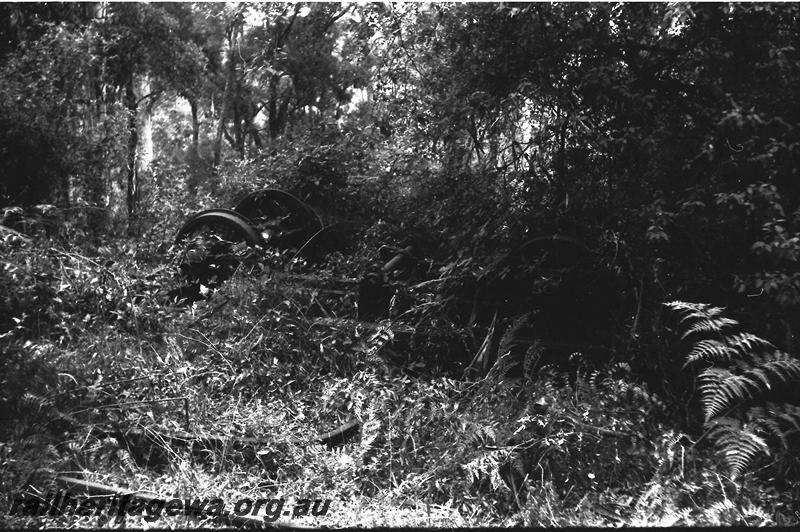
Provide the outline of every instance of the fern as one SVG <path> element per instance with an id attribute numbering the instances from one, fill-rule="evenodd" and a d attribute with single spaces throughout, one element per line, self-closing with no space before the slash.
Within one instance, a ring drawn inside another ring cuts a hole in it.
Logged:
<path id="1" fill-rule="evenodd" d="M 712 421 L 709 436 L 714 439 L 723 456 L 731 469 L 732 476 L 737 476 L 742 473 L 753 460 L 760 454 L 770 455 L 770 449 L 765 439 L 758 429 L 758 424 L 741 423 L 737 418 L 721 417 Z"/>
<path id="2" fill-rule="evenodd" d="M 519 333 L 526 325 L 531 313 L 529 312 L 517 317 L 505 331 L 500 341 L 498 349 L 498 355 L 501 356 L 509 352 L 513 345 L 517 340 L 517 336 Z"/>
<path id="3" fill-rule="evenodd" d="M 761 508 L 749 504 L 741 510 L 742 517 L 749 526 L 765 526 L 774 524 L 772 518 L 768 512 Z M 748 518 L 754 518 L 759 520 L 761 522 L 753 523 L 749 523 L 745 520 Z"/>
<path id="4" fill-rule="evenodd" d="M 734 477 L 744 472 L 758 455 L 771 455 L 768 439 L 773 438 L 780 441 L 785 451 L 789 449 L 788 434 L 800 431 L 800 407 L 788 404 L 762 403 L 768 401 L 775 385 L 791 381 L 800 381 L 800 360 L 779 350 L 771 343 L 751 333 L 736 331 L 737 321 L 724 316 L 724 309 L 700 303 L 689 303 L 676 301 L 665 305 L 677 314 L 682 339 L 695 338 L 683 367 L 703 365 L 698 375 L 701 403 L 709 438 L 713 440 L 727 463 Z"/>
<path id="5" fill-rule="evenodd" d="M 707 317 L 707 318 L 696 322 L 687 329 L 682 336 L 682 339 L 685 339 L 693 334 L 700 332 L 719 332 L 726 328 L 738 325 L 737 321 L 729 318 Z"/>
<path id="6" fill-rule="evenodd" d="M 723 315 L 725 309 L 721 307 L 714 307 L 700 303 L 690 303 L 675 301 L 676 302 L 665 303 L 667 307 L 676 312 L 679 316 L 679 324 L 686 327 L 680 339 L 685 339 L 695 333 L 702 332 L 720 333 L 724 329 L 738 325 L 737 321 Z"/>
<path id="7" fill-rule="evenodd" d="M 475 458 L 462 466 L 467 475 L 468 482 L 473 483 L 479 482 L 483 479 L 488 479 L 493 490 L 509 491 L 500 474 L 501 465 L 507 462 L 509 457 L 509 452 L 505 450 L 492 450 L 481 453 Z"/>
<path id="8" fill-rule="evenodd" d="M 385 367 L 385 360 L 380 356 L 383 349 L 393 341 L 394 335 L 390 327 L 381 325 L 367 341 L 365 350 L 367 361 L 380 367 Z"/>
<path id="9" fill-rule="evenodd" d="M 374 415 L 374 411 L 372 411 L 372 416 L 367 418 L 363 425 L 361 430 L 362 434 L 358 449 L 358 456 L 363 459 L 363 458 L 370 449 L 380 434 L 382 427 L 381 421 L 379 417 Z"/>
<path id="10" fill-rule="evenodd" d="M 771 414 L 775 416 L 780 420 L 790 424 L 794 429 L 794 431 L 800 432 L 800 406 L 787 404 L 777 405 L 770 403 L 767 405 L 771 410 Z"/>
<path id="11" fill-rule="evenodd" d="M 526 351 L 523 363 L 523 375 L 527 381 L 532 382 L 536 380 L 536 372 L 539 361 L 541 360 L 543 349 L 541 345 L 538 341 L 535 341 Z"/>
<path id="12" fill-rule="evenodd" d="M 706 422 L 737 404 L 756 397 L 769 388 L 769 382 L 763 380 L 763 371 L 759 368 L 754 369 L 751 373 L 738 375 L 725 368 L 712 367 L 705 370 L 699 375 L 701 398 Z"/>
<path id="13" fill-rule="evenodd" d="M 757 336 L 750 333 L 741 333 L 732 336 L 724 341 L 713 339 L 700 340 L 694 344 L 689 354 L 685 365 L 689 365 L 700 361 L 711 362 L 725 361 L 730 362 L 736 359 L 745 359 L 753 352 L 760 349 L 774 349 L 774 346 L 769 342 Z"/>
<path id="14" fill-rule="evenodd" d="M 791 434 L 796 433 L 800 433 L 800 406 L 785 404 L 768 403 L 764 406 L 758 406 L 750 408 L 747 412 L 746 416 L 749 421 L 761 431 L 779 439 L 784 449 L 788 449 L 789 445 L 787 437 Z"/>

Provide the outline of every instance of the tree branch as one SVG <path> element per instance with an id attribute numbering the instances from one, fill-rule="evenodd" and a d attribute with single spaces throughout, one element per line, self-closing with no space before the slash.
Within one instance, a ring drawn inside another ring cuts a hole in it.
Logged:
<path id="1" fill-rule="evenodd" d="M 135 105 L 138 107 L 139 104 L 144 101 L 151 98 L 154 100 L 158 98 L 164 91 L 164 89 L 159 89 L 141 97 L 137 100 L 136 99 Z"/>

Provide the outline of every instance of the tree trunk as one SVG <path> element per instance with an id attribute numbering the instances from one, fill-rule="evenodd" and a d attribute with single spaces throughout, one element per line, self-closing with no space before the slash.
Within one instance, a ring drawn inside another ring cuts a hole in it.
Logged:
<path id="1" fill-rule="evenodd" d="M 200 131 L 199 114 L 199 105 L 197 95 L 183 95 L 189 103 L 191 111 L 192 123 L 192 136 L 186 159 L 190 169 L 189 175 L 187 181 L 187 188 L 190 194 L 195 195 L 199 185 L 205 177 L 206 162 L 201 159 L 199 148 L 199 135 Z"/>
<path id="2" fill-rule="evenodd" d="M 237 80 L 234 86 L 234 90 L 232 96 L 232 107 L 234 130 L 233 129 L 235 143 L 234 145 L 235 149 L 240 153 L 240 158 L 244 159 L 245 155 L 246 120 L 246 117 L 242 115 L 240 99 L 241 89 L 241 83 Z"/>
<path id="3" fill-rule="evenodd" d="M 556 204 L 567 206 L 569 189 L 567 181 L 566 160 L 566 141 L 568 125 L 568 113 L 565 112 L 562 119 L 563 121 L 560 128 L 558 137 L 559 143 L 557 158 L 557 166 L 556 189 L 557 193 Z"/>
<path id="4" fill-rule="evenodd" d="M 277 93 L 278 87 L 278 77 L 274 75 L 270 77 L 269 88 L 268 119 L 269 134 L 270 140 L 274 140 L 279 135 L 278 109 L 277 103 L 278 97 Z"/>
<path id="5" fill-rule="evenodd" d="M 255 123 L 255 119 L 259 112 L 255 104 L 252 100 L 249 100 L 246 116 L 246 132 L 251 138 L 254 146 L 259 151 L 262 147 L 262 142 Z"/>
<path id="6" fill-rule="evenodd" d="M 228 41 L 226 57 L 227 65 L 227 71 L 222 104 L 221 102 L 214 145 L 214 155 L 213 166 L 216 170 L 221 161 L 221 152 L 223 133 L 225 123 L 230 105 L 231 95 L 235 81 L 235 62 L 236 56 L 235 51 L 239 28 L 237 22 L 232 22 L 228 32 Z"/>
<path id="7" fill-rule="evenodd" d="M 196 98 L 192 97 L 189 101 L 191 109 L 192 121 L 192 137 L 190 150 L 192 159 L 199 159 L 199 130 L 198 103 Z"/>
<path id="8" fill-rule="evenodd" d="M 132 225 L 136 217 L 136 202 L 138 195 L 138 185 L 137 166 L 136 162 L 137 156 L 138 137 L 137 116 L 137 100 L 135 91 L 133 74 L 131 73 L 126 84 L 125 91 L 125 100 L 128 113 L 128 142 L 127 167 L 127 203 L 128 227 L 130 232 L 132 229 Z"/>
<path id="9" fill-rule="evenodd" d="M 139 141 L 137 161 L 137 176 L 141 177 L 149 172 L 154 156 L 154 150 L 152 128 L 152 117 L 153 111 L 156 101 L 154 97 L 148 97 L 147 101 L 141 112 L 141 119 L 138 125 L 138 137 Z M 149 79 L 146 75 L 141 77 L 139 85 L 139 98 L 142 98 L 150 94 L 151 87 Z"/>
<path id="10" fill-rule="evenodd" d="M 248 125 L 250 134 L 254 145 L 259 151 L 263 145 L 260 136 L 256 127 L 253 119 L 251 118 Z"/>

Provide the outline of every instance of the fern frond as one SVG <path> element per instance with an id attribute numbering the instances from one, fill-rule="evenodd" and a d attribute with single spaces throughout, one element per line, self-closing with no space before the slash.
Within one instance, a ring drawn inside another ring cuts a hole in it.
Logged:
<path id="1" fill-rule="evenodd" d="M 466 471 L 470 482 L 476 482 L 484 478 L 488 478 L 493 489 L 498 490 L 508 491 L 509 489 L 499 474 L 500 466 L 508 460 L 509 451 L 501 450 L 495 450 L 482 453 L 477 457 L 461 467 Z"/>
<path id="2" fill-rule="evenodd" d="M 796 432 L 800 432 L 800 406 L 784 403 L 783 404 L 767 403 L 767 407 L 770 413 L 785 423 L 792 426 Z"/>
<path id="3" fill-rule="evenodd" d="M 775 380 L 784 382 L 794 380 L 800 380 L 800 360 L 779 350 L 774 352 L 754 357 L 754 363 L 757 364 L 752 371 L 758 373 L 759 377 L 767 380 L 769 384 L 771 374 Z"/>
<path id="4" fill-rule="evenodd" d="M 116 453 L 116 457 L 122 464 L 125 469 L 129 472 L 137 472 L 139 469 L 127 449 L 117 449 Z"/>
<path id="5" fill-rule="evenodd" d="M 757 428 L 750 424 L 742 424 L 739 420 L 728 417 L 724 417 L 713 420 L 709 436 L 715 441 L 731 471 L 733 477 L 739 476 L 759 454 L 771 455 L 766 440 L 753 429 Z"/>
<path id="6" fill-rule="evenodd" d="M 696 342 L 692 348 L 683 367 L 699 361 L 707 361 L 716 362 L 722 360 L 729 360 L 730 354 L 729 347 L 720 340 L 704 340 Z"/>
<path id="7" fill-rule="evenodd" d="M 663 304 L 667 307 L 678 314 L 681 318 L 679 321 L 680 324 L 689 319 L 700 319 L 710 315 L 719 315 L 724 309 L 717 307 L 711 307 L 710 305 L 703 303 L 695 303 L 680 301 L 672 301 Z"/>
<path id="8" fill-rule="evenodd" d="M 747 375 L 737 375 L 724 368 L 711 367 L 705 370 L 699 375 L 701 399 L 706 421 L 718 415 L 738 402 L 742 402 L 753 397 L 762 391 L 759 381 L 755 380 Z"/>
<path id="9" fill-rule="evenodd" d="M 783 382 L 791 380 L 800 379 L 800 361 L 784 353 L 776 352 L 772 354 L 754 357 L 754 365 L 739 362 L 736 366 L 742 373 L 735 373 L 726 368 L 712 367 L 705 370 L 699 374 L 701 398 L 706 421 L 719 414 L 736 403 L 752 399 L 769 391 L 776 382 Z"/>
<path id="10" fill-rule="evenodd" d="M 535 370 L 542 355 L 542 348 L 538 341 L 535 341 L 526 351 L 523 363 L 523 374 L 526 380 L 531 381 L 536 380 Z"/>
<path id="11" fill-rule="evenodd" d="M 781 440 L 785 448 L 786 442 L 784 432 L 781 427 L 779 420 L 771 416 L 764 407 L 754 407 L 749 409 L 746 415 L 751 425 L 759 428 L 761 432 L 775 436 Z"/>
<path id="12" fill-rule="evenodd" d="M 20 400 L 20 406 L 27 410 L 35 410 L 38 412 L 48 412 L 52 406 L 52 401 L 42 396 L 28 391 L 24 393 L 24 394 Z"/>
<path id="13" fill-rule="evenodd" d="M 361 440 L 359 446 L 359 454 L 362 456 L 368 451 L 375 440 L 376 440 L 380 433 L 381 423 L 380 419 L 370 418 L 363 423 L 361 430 Z"/>
<path id="14" fill-rule="evenodd" d="M 723 316 L 724 311 L 724 307 L 714 307 L 704 304 L 700 304 L 691 310 L 681 313 L 681 317 L 679 323 L 684 323 L 690 320 L 701 320 L 712 319 Z"/>
<path id="15" fill-rule="evenodd" d="M 675 300 L 676 301 L 665 302 L 664 305 L 674 311 L 679 311 L 687 309 L 693 310 L 699 307 L 705 307 L 708 305 L 701 303 L 694 303 Z"/>
<path id="16" fill-rule="evenodd" d="M 603 384 L 604 374 L 598 370 L 593 370 L 589 375 L 587 381 L 591 389 L 600 390 Z"/>
<path id="17" fill-rule="evenodd" d="M 391 328 L 380 326 L 369 339 L 367 343 L 367 351 L 369 355 L 377 355 L 380 350 L 394 339 L 394 335 Z"/>
<path id="18" fill-rule="evenodd" d="M 738 321 L 724 316 L 725 309 L 722 307 L 715 307 L 702 303 L 692 303 L 677 301 L 665 303 L 665 305 L 675 312 L 679 317 L 678 321 L 679 325 L 683 326 L 690 322 L 695 322 L 686 328 L 681 338 L 685 339 L 691 335 L 700 332 L 711 332 L 718 333 L 727 328 L 738 325 Z"/>
<path id="19" fill-rule="evenodd" d="M 750 503 L 741 510 L 743 518 L 755 518 L 761 521 L 758 523 L 748 523 L 748 525 L 763 526 L 774 524 L 771 515 L 764 509 L 754 506 Z"/>
<path id="20" fill-rule="evenodd" d="M 508 352 L 512 348 L 514 343 L 518 341 L 517 337 L 520 330 L 525 327 L 531 313 L 527 313 L 523 314 L 512 321 L 511 325 L 505 331 L 500 341 L 498 349 L 498 356 L 501 356 Z"/>
<path id="21" fill-rule="evenodd" d="M 716 363 L 723 362 L 730 362 L 736 359 L 748 360 L 755 353 L 776 350 L 773 344 L 751 333 L 738 333 L 722 340 L 708 339 L 697 341 L 693 346 L 687 358 L 685 366 L 700 361 Z"/>
<path id="22" fill-rule="evenodd" d="M 749 424 L 758 429 L 763 433 L 771 435 L 780 440 L 782 446 L 785 450 L 789 448 L 788 436 L 792 433 L 796 432 L 800 432 L 800 406 L 793 405 L 785 403 L 781 404 L 769 403 L 765 406 L 758 406 L 750 408 L 746 414 Z"/>
<path id="23" fill-rule="evenodd" d="M 734 477 L 744 471 L 758 454 L 770 454 L 767 439 L 777 438 L 788 450 L 788 435 L 800 431 L 800 406 L 770 403 L 751 406 L 750 400 L 770 399 L 769 394 L 776 384 L 797 381 L 800 385 L 800 360 L 780 351 L 771 343 L 751 333 L 731 331 L 739 323 L 723 315 L 724 309 L 700 303 L 687 303 L 677 301 L 665 304 L 678 315 L 683 339 L 697 334 L 700 338 L 694 341 L 684 366 L 700 362 L 710 365 L 698 375 L 701 403 L 706 423 L 710 427 L 709 436 L 721 451 Z M 743 408 L 746 402 L 750 408 L 745 412 Z"/>
<path id="24" fill-rule="evenodd" d="M 743 332 L 734 335 L 726 339 L 729 349 L 734 350 L 739 356 L 744 358 L 753 352 L 766 352 L 775 351 L 775 346 L 770 342 L 758 336 L 751 333 Z"/>
<path id="25" fill-rule="evenodd" d="M 493 443 L 497 440 L 497 435 L 496 431 L 494 427 L 490 425 L 486 425 L 479 428 L 478 435 L 483 442 Z"/>
<path id="26" fill-rule="evenodd" d="M 738 325 L 737 321 L 733 319 L 725 317 L 706 317 L 708 318 L 701 319 L 689 327 L 687 329 L 680 338 L 685 339 L 694 334 L 701 332 L 708 332 L 719 333 L 724 329 Z"/>
<path id="27" fill-rule="evenodd" d="M 722 500 L 714 502 L 709 508 L 711 513 L 719 515 L 730 511 L 735 510 L 735 505 L 731 500 L 726 497 Z"/>

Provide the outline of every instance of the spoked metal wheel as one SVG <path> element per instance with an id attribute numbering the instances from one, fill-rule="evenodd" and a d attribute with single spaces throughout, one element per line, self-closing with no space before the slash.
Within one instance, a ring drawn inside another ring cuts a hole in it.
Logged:
<path id="1" fill-rule="evenodd" d="M 344 222 L 339 222 L 324 227 L 312 235 L 297 251 L 297 255 L 313 261 L 321 261 L 330 253 L 336 251 L 342 251 L 348 248 L 348 240 L 347 235 L 354 231 L 352 225 Z"/>
<path id="2" fill-rule="evenodd" d="M 284 191 L 275 189 L 266 189 L 251 194 L 244 198 L 233 210 L 246 217 L 268 245 L 286 249 L 291 248 L 300 248 L 323 227 L 321 219 L 312 208 L 298 198 Z"/>
<path id="3" fill-rule="evenodd" d="M 248 248 L 265 245 L 263 238 L 250 224 L 248 220 L 236 212 L 225 209 L 211 209 L 193 215 L 182 227 L 176 236 L 175 243 L 179 251 L 179 262 L 182 276 L 191 282 L 200 283 L 207 286 L 216 286 L 229 278 L 237 268 Z"/>

